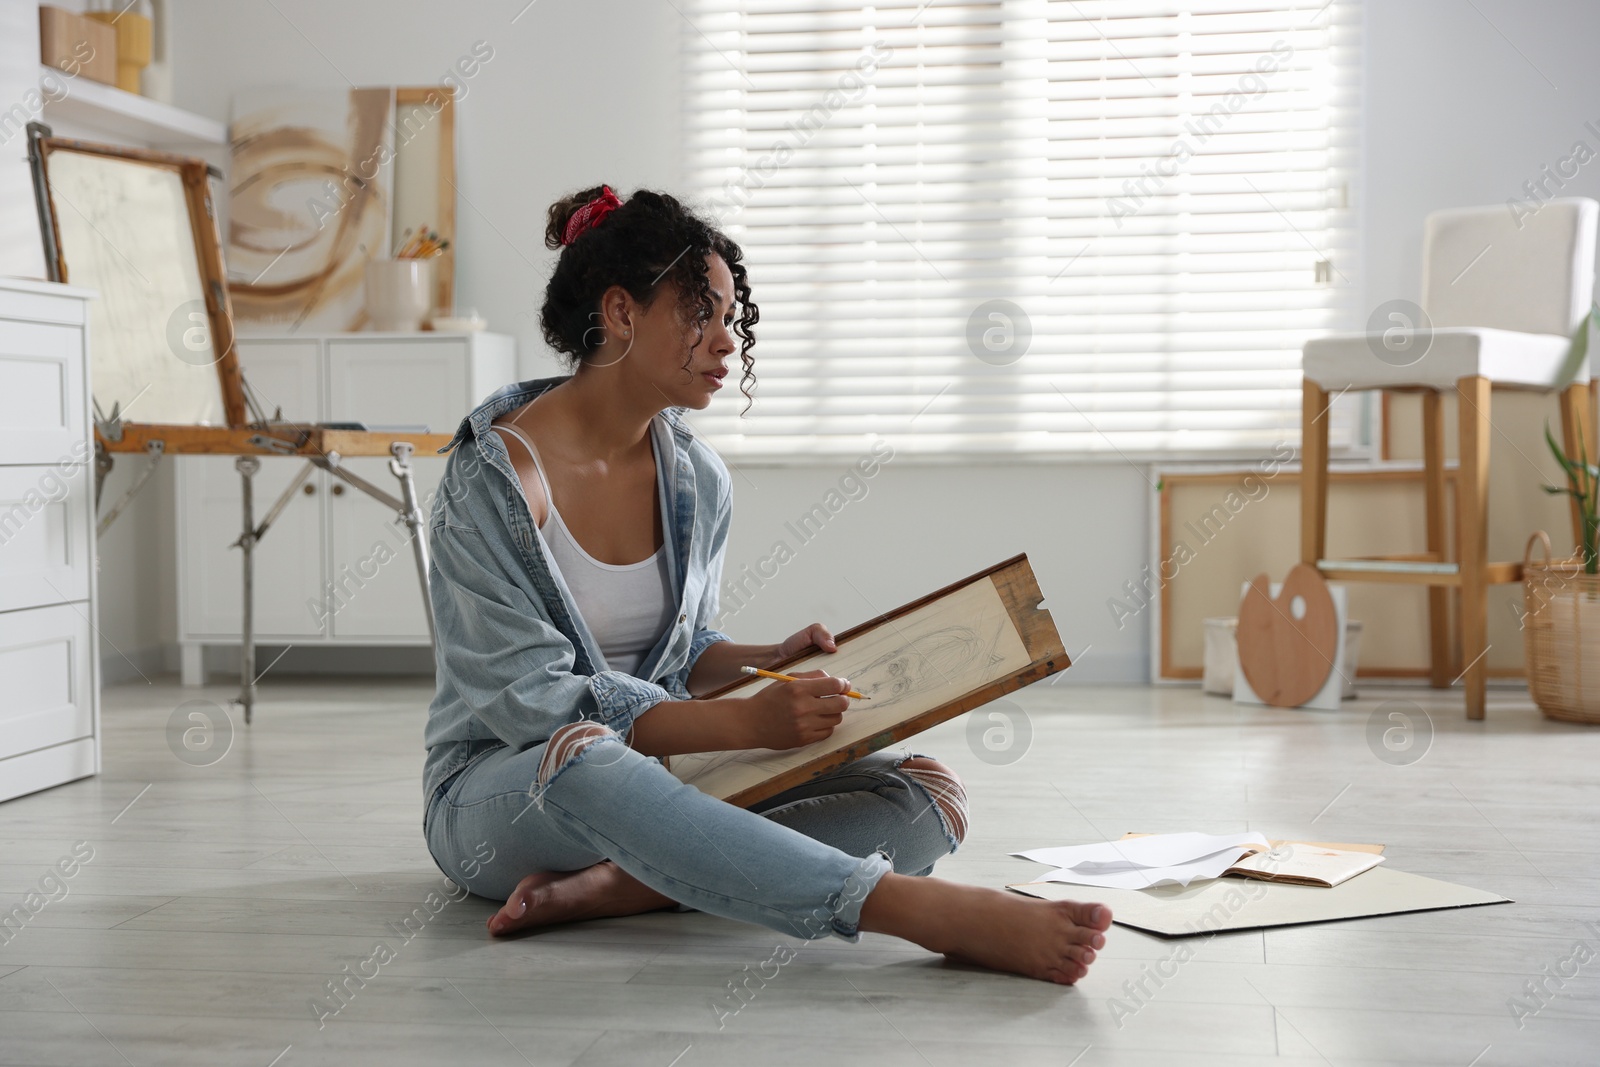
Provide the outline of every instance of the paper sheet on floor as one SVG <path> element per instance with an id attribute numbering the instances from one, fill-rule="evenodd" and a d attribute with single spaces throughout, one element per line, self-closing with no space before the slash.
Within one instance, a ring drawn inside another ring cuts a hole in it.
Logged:
<path id="1" fill-rule="evenodd" d="M 1182 887 L 1170 885 L 1150 890 L 1120 890 L 1112 887 L 1091 895 L 1092 899 L 1111 908 L 1114 922 L 1165 937 L 1207 936 L 1222 931 L 1243 930 L 1510 902 L 1500 895 L 1393 870 L 1381 865 L 1333 888 L 1223 879 Z M 1079 888 L 1043 883 L 1010 885 L 1014 891 L 1048 900 L 1083 900 L 1087 897 Z"/>
<path id="2" fill-rule="evenodd" d="M 1058 868 L 1036 880 L 1121 889 L 1139 889 L 1162 885 L 1186 886 L 1196 879 L 1216 879 L 1249 851 L 1271 849 L 1266 837 L 1258 833 L 1219 835 L 1190 832 L 1133 838 L 1085 845 L 1041 848 L 1013 854 Z"/>

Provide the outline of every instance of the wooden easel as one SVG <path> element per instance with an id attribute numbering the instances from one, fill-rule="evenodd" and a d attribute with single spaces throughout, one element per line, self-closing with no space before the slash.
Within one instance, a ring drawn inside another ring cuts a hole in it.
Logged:
<path id="1" fill-rule="evenodd" d="M 222 176 L 202 160 L 157 151 L 113 146 L 53 137 L 43 124 L 29 123 L 29 153 L 47 267 L 52 281 L 96 286 L 93 277 L 71 277 L 49 175 L 51 154 L 69 152 L 163 169 L 181 178 L 200 276 L 225 425 L 128 421 L 115 403 L 108 414 L 97 410 L 95 502 L 117 454 L 144 454 L 149 461 L 123 496 L 100 517 L 97 528 L 103 533 L 141 489 L 165 455 L 233 455 L 241 480 L 242 526 L 236 545 L 242 552 L 241 704 L 246 724 L 251 722 L 256 695 L 253 594 L 254 549 L 315 468 L 322 469 L 394 510 L 410 532 L 431 637 L 435 637 L 427 580 L 429 560 L 410 458 L 419 450 L 437 451 L 450 443 L 451 434 L 374 432 L 270 420 L 249 395 L 236 350 L 232 311 L 225 280 L 220 232 L 208 179 Z M 262 455 L 304 459 L 307 464 L 258 523 L 255 518 L 253 483 Z M 386 456 L 401 493 L 398 498 L 345 468 L 346 458 Z"/>

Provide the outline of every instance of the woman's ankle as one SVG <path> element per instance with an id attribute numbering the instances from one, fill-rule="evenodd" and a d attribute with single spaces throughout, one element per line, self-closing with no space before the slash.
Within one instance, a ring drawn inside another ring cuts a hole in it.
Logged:
<path id="1" fill-rule="evenodd" d="M 915 943 L 934 952 L 947 952 L 957 943 L 946 919 L 951 897 L 968 888 L 931 877 L 917 877 L 889 872 L 882 877 L 863 902 L 858 926 L 863 931 L 889 934 Z"/>

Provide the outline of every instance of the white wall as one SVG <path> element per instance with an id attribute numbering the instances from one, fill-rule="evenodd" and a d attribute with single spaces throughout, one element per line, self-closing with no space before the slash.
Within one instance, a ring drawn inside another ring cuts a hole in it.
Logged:
<path id="1" fill-rule="evenodd" d="M 1049 609 L 1075 666 L 1061 683 L 1144 679 L 1148 647 L 1142 623 L 1119 630 L 1105 604 L 1127 580 L 1137 577 L 1145 559 L 1148 487 L 1141 472 L 1126 464 L 1009 466 L 991 465 L 916 466 L 890 459 L 866 485 L 865 495 L 847 503 L 814 536 L 799 520 L 831 490 L 840 493 L 840 480 L 852 466 L 844 461 L 801 469 L 741 468 L 734 472 L 734 525 L 725 577 L 737 580 L 743 567 L 786 556 L 773 547 L 781 540 L 794 554 L 764 586 L 751 583 L 747 602 L 723 594 L 724 610 L 738 610 L 722 628 L 740 640 L 776 640 L 815 620 L 841 630 L 1022 551 L 1027 552 Z"/>
<path id="2" fill-rule="evenodd" d="M 38 92 L 40 47 L 37 4 L 29 0 L 0 0 L 0 206 L 0 275 L 44 278 L 44 265 L 32 195 L 32 185 L 27 160 L 26 123 L 38 118 L 43 102 Z"/>
<path id="3" fill-rule="evenodd" d="M 494 47 L 494 57 L 470 83 L 459 113 L 459 301 L 477 306 L 495 329 L 517 334 L 526 376 L 558 373 L 537 333 L 537 312 L 553 255 L 542 246 L 544 209 L 557 195 L 604 180 L 625 192 L 639 186 L 680 189 L 677 41 L 682 22 L 673 5 L 645 0 L 539 0 L 511 24 L 519 3 L 321 2 L 278 0 L 273 5 L 190 1 L 178 3 L 174 42 L 174 104 L 224 120 L 235 88 L 286 81 L 309 86 L 432 83 L 478 39 Z M 1070 651 L 1095 646 L 1073 678 L 1141 678 L 1147 652 L 1142 632 L 1113 630 L 1103 602 L 1143 565 L 1147 485 L 1128 465 L 912 467 L 892 462 L 815 538 L 803 547 L 783 529 L 844 473 L 843 462 L 801 468 L 741 470 L 735 481 L 736 515 L 728 573 L 768 555 L 775 539 L 786 536 L 798 549 L 795 559 L 727 624 L 739 639 L 772 640 L 817 619 L 840 629 L 1020 551 L 1028 551 Z M 133 586 L 126 575 L 102 575 L 106 616 L 125 603 L 150 603 L 151 590 Z M 130 643 L 145 647 L 175 639 L 175 620 L 166 614 Z"/>
<path id="4" fill-rule="evenodd" d="M 1586 0 L 1370 0 L 1366 5 L 1365 205 L 1362 212 L 1367 248 L 1364 312 L 1390 298 L 1419 298 L 1422 217 L 1439 208 L 1501 203 L 1522 195 L 1523 182 L 1540 179 L 1540 168 L 1566 157 L 1577 139 L 1600 153 L 1600 136 L 1584 127 L 1586 120 L 1600 128 L 1600 64 L 1595 63 L 1594 44 L 1600 40 L 1600 5 Z M 1600 197 L 1599 158 L 1583 167 L 1558 195 Z"/>
<path id="5" fill-rule="evenodd" d="M 512 25 L 519 3 L 274 0 L 275 4 L 178 0 L 174 44 L 175 104 L 224 120 L 234 88 L 278 82 L 326 86 L 432 82 L 478 39 L 491 43 L 495 57 L 471 83 L 460 113 L 459 291 L 499 329 L 518 334 L 527 375 L 552 373 L 536 331 L 537 310 L 551 255 L 541 247 L 543 209 L 554 197 L 603 180 L 621 188 L 679 188 L 677 41 L 682 21 L 673 5 L 646 0 L 538 0 Z M 1028 551 L 1070 652 L 1093 646 L 1067 680 L 1137 680 L 1146 677 L 1149 639 L 1142 624 L 1118 632 L 1104 603 L 1147 562 L 1150 490 L 1142 472 L 1120 462 L 1049 466 L 918 466 L 893 461 L 728 624 L 739 639 L 772 640 L 816 618 L 840 628 L 1018 551 Z M 1584 119 L 1600 119 L 1600 76 L 1588 46 L 1600 37 L 1600 6 L 1572 0 L 1388 0 L 1367 4 L 1366 177 L 1361 207 L 1365 230 L 1364 309 L 1395 296 L 1417 298 L 1421 217 L 1439 206 L 1502 202 L 1585 135 Z M 170 490 L 158 488 L 129 523 L 127 535 L 158 568 L 108 558 L 102 572 L 104 627 L 118 644 L 152 656 L 168 649 L 176 630 L 161 552 L 171 553 Z M 797 468 L 745 468 L 738 472 L 729 574 L 770 554 L 772 543 L 844 473 L 843 462 Z M 1599 160 L 1585 168 L 1563 194 L 1600 196 Z"/>

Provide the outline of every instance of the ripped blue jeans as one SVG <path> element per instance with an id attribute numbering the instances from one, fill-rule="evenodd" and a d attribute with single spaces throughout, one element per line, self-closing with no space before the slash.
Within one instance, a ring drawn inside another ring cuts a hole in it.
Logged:
<path id="1" fill-rule="evenodd" d="M 788 935 L 814 940 L 829 934 L 857 942 L 861 904 L 886 872 L 928 875 L 937 859 L 955 850 L 966 830 L 965 798 L 958 780 L 937 771 L 900 766 L 915 755 L 878 752 L 745 809 L 723 802 L 679 781 L 656 759 L 626 746 L 619 735 L 597 724 L 583 723 L 561 730 L 548 742 L 519 751 L 502 746 L 483 753 L 437 788 L 425 813 L 425 837 L 435 861 L 448 877 L 477 895 L 503 902 L 531 872 L 578 870 L 608 859 L 644 884 L 688 908 L 759 924 Z"/>

